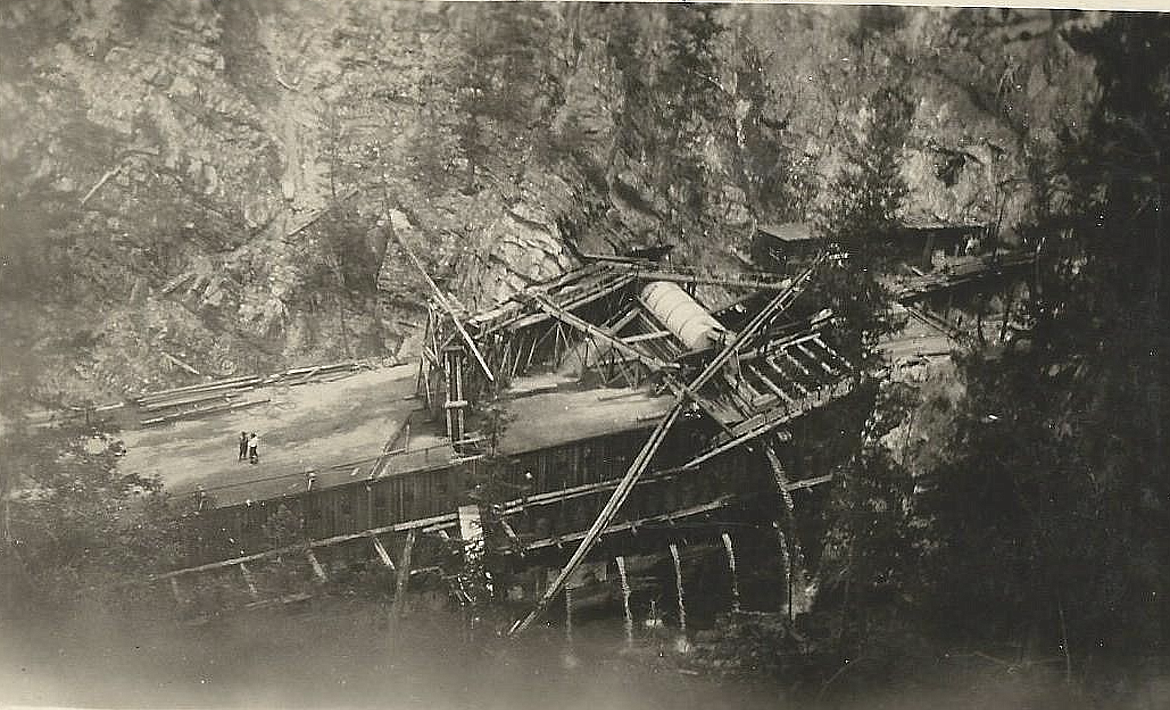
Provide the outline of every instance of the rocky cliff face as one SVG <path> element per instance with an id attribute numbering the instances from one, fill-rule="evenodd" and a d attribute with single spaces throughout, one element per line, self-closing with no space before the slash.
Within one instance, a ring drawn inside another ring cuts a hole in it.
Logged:
<path id="1" fill-rule="evenodd" d="M 0 12 L 2 120 L 3 326 L 12 356 L 40 374 L 42 388 L 103 398 L 194 377 L 184 367 L 215 376 L 348 357 L 397 355 L 419 321 L 428 294 L 393 236 L 411 243 L 440 283 L 471 308 L 572 264 L 572 251 L 604 252 L 641 245 L 674 244 L 673 260 L 701 268 L 730 268 L 760 221 L 817 220 L 835 206 L 831 183 L 872 127 L 875 91 L 894 91 L 912 107 L 908 137 L 897 153 L 909 192 L 898 215 L 910 222 L 999 222 L 1008 230 L 1054 208 L 1050 159 L 1096 99 L 1091 67 L 1060 38 L 1062 25 L 1096 21 L 1095 16 L 991 11 L 529 4 L 498 6 L 353 0 L 336 1 L 7 2 Z"/>

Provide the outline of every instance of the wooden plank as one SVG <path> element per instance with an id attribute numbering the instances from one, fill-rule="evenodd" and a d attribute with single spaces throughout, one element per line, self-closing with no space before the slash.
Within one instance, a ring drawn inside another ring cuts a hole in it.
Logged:
<path id="1" fill-rule="evenodd" d="M 257 384 L 263 379 L 258 376 L 251 375 L 242 377 L 197 384 L 145 393 L 133 401 L 140 403 L 151 401 L 182 393 L 190 393 L 198 391 L 206 391 L 237 386 L 242 386 L 243 383 L 252 384 Z"/>
<path id="2" fill-rule="evenodd" d="M 310 547 L 306 552 L 306 556 L 312 568 L 315 577 L 322 582 L 327 582 L 328 578 L 323 568 L 313 550 Z"/>
<path id="3" fill-rule="evenodd" d="M 802 343 L 795 346 L 811 360 L 815 362 L 829 375 L 836 376 L 839 374 L 837 370 L 828 365 L 825 361 Z"/>
<path id="4" fill-rule="evenodd" d="M 784 357 L 808 377 L 814 381 L 817 381 L 817 378 L 813 376 L 811 372 L 798 360 L 791 354 L 787 348 L 783 352 Z"/>
<path id="5" fill-rule="evenodd" d="M 778 409 L 773 411 L 780 416 L 766 418 L 755 426 L 713 446 L 684 464 L 681 468 L 686 469 L 693 469 L 710 459 L 773 430 L 794 417 L 786 409 L 782 411 Z"/>
<path id="6" fill-rule="evenodd" d="M 837 362 L 847 371 L 852 369 L 852 366 L 847 359 L 842 356 L 820 338 L 819 334 L 811 340 L 814 344 L 824 350 L 833 359 Z"/>
<path id="7" fill-rule="evenodd" d="M 164 351 L 158 350 L 159 354 L 163 356 L 167 360 L 190 374 L 197 376 L 203 376 L 201 372 L 182 360 Z"/>
<path id="8" fill-rule="evenodd" d="M 622 343 L 630 344 L 650 340 L 654 340 L 670 336 L 671 335 L 670 331 L 664 330 L 659 330 L 653 332 L 625 337 L 620 339 Z"/>
<path id="9" fill-rule="evenodd" d="M 638 307 L 631 307 L 613 323 L 607 323 L 605 327 L 612 334 L 616 335 L 638 316 Z"/>
<path id="10" fill-rule="evenodd" d="M 396 567 L 389 553 L 377 535 L 371 535 L 370 538 L 374 549 L 382 564 L 393 571 L 395 571 Z"/>
<path id="11" fill-rule="evenodd" d="M 752 372 L 775 394 L 787 404 L 793 404 L 795 401 L 779 386 L 762 372 L 759 368 L 754 365 L 748 365 L 747 368 Z"/>
<path id="12" fill-rule="evenodd" d="M 781 365 L 777 354 L 773 354 L 766 357 L 765 360 L 767 362 L 779 372 L 785 375 L 785 381 L 803 396 L 807 397 L 810 391 L 798 381 L 785 372 L 785 368 Z"/>
<path id="13" fill-rule="evenodd" d="M 216 392 L 208 394 L 202 393 L 190 396 L 142 406 L 143 411 L 151 413 L 173 408 L 190 405 L 203 403 L 215 400 L 222 401 L 229 399 L 240 391 L 232 391 L 230 392 Z M 253 389 L 249 387 L 243 391 L 248 391 Z"/>
<path id="14" fill-rule="evenodd" d="M 605 341 L 614 348 L 646 365 L 655 371 L 660 371 L 674 366 L 647 355 L 625 343 L 625 342 L 599 327 L 574 315 L 542 296 L 534 296 L 533 301 L 549 315 L 582 332 Z"/>
<path id="15" fill-rule="evenodd" d="M 809 488 L 829 482 L 833 479 L 832 474 L 811 478 L 789 483 L 784 486 L 785 490 L 790 492 L 796 490 Z"/>
<path id="16" fill-rule="evenodd" d="M 253 400 L 191 410 L 140 421 L 141 426 L 151 426 L 159 424 L 204 416 L 210 414 L 236 410 L 270 402 L 270 397 L 260 400 Z"/>

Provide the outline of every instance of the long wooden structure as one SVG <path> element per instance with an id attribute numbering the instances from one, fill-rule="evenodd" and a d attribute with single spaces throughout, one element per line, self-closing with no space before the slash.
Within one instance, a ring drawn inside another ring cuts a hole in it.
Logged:
<path id="1" fill-rule="evenodd" d="M 202 577 L 236 572 L 224 579 L 250 579 L 247 604 L 267 603 L 265 578 L 275 559 L 298 559 L 309 582 L 335 579 L 339 565 L 368 563 L 396 576 L 395 589 L 403 595 L 408 577 L 457 578 L 460 506 L 479 505 L 490 559 L 508 560 L 496 577 L 501 580 L 534 561 L 560 571 L 537 594 L 532 609 L 511 631 L 522 632 L 562 593 L 599 542 L 684 521 L 723 531 L 727 520 L 775 518 L 752 507 L 776 486 L 760 456 L 745 445 L 753 440 L 792 441 L 786 425 L 852 392 L 857 372 L 830 346 L 823 319 L 810 319 L 816 308 L 792 315 L 793 305 L 827 257 L 823 256 L 779 289 L 747 279 L 710 279 L 711 285 L 756 290 L 767 296 L 732 327 L 724 326 L 715 347 L 693 350 L 639 297 L 648 280 L 698 284 L 693 275 L 666 272 L 643 263 L 598 261 L 529 287 L 497 307 L 470 316 L 455 309 L 427 276 L 437 308 L 429 319 L 418 370 L 415 411 L 398 421 L 381 451 L 324 469 L 201 490 L 187 566 L 157 575 L 151 582 L 194 588 Z M 170 393 L 154 402 L 215 399 L 220 389 L 198 387 Z M 482 414 L 487 404 L 520 419 L 500 433 Z M 508 494 L 501 499 L 483 494 L 473 483 L 487 477 Z M 226 391 L 264 385 L 244 378 L 221 385 Z M 275 523 L 292 523 L 294 539 L 274 537 Z M 457 353 L 465 350 L 481 362 L 467 368 Z M 429 413 L 432 422 L 446 422 L 445 430 L 413 415 Z"/>

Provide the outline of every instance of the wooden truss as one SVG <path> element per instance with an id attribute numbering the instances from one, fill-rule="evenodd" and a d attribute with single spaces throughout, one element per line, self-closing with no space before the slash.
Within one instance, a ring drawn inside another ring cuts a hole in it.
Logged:
<path id="1" fill-rule="evenodd" d="M 724 373 L 724 368 L 737 354 L 759 343 L 759 337 L 774 320 L 796 300 L 826 257 L 823 253 L 785 289 L 779 293 L 709 361 L 700 374 L 685 387 L 677 387 L 676 401 L 651 434 L 570 558 L 554 580 L 544 591 L 529 614 L 517 621 L 509 631 L 510 636 L 521 633 L 540 617 L 608 527 L 659 449 L 671 429 L 689 403 L 701 399 L 700 390 Z"/>

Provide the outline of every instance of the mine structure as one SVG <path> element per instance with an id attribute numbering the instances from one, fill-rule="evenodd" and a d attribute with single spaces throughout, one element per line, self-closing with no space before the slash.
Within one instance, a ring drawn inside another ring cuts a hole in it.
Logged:
<path id="1" fill-rule="evenodd" d="M 675 270 L 642 256 L 588 258 L 577 268 L 530 286 L 490 309 L 469 313 L 427 277 L 432 297 L 412 394 L 398 398 L 404 411 L 380 452 L 324 469 L 198 487 L 190 565 L 151 578 L 183 604 L 197 608 L 207 578 L 234 583 L 248 606 L 282 601 L 265 579 L 297 570 L 308 580 L 324 581 L 357 567 L 379 566 L 390 572 L 403 592 L 412 576 L 438 580 L 463 601 L 472 594 L 464 589 L 470 556 L 481 556 L 491 587 L 521 613 L 512 631 L 522 632 L 560 597 L 602 597 L 645 592 L 657 566 L 676 565 L 679 585 L 685 568 L 716 555 L 728 562 L 763 551 L 788 578 L 800 552 L 793 524 L 793 494 L 828 481 L 825 464 L 805 477 L 790 476 L 784 462 L 794 444 L 791 425 L 853 392 L 862 374 L 832 345 L 830 312 L 798 301 L 819 270 L 833 266 L 824 252 L 798 274 L 725 277 Z M 719 564 L 720 586 L 738 591 L 739 580 L 727 581 L 735 565 Z M 726 301 L 710 307 L 697 294 L 705 287 Z M 681 619 L 682 587 L 653 594 L 673 598 Z M 278 521 L 294 521 L 282 535 L 272 532 Z"/>
<path id="2" fill-rule="evenodd" d="M 699 583 L 706 593 L 692 598 L 738 609 L 752 589 L 767 589 L 773 611 L 790 614 L 807 607 L 811 591 L 801 539 L 816 542 L 796 513 L 802 497 L 813 509 L 842 448 L 823 444 L 841 427 L 837 402 L 864 394 L 865 372 L 838 351 L 833 314 L 803 295 L 821 270 L 834 268 L 838 256 L 825 248 L 793 275 L 755 272 L 734 277 L 671 269 L 650 256 L 581 256 L 582 265 L 524 288 L 502 303 L 472 313 L 432 281 L 407 243 L 402 248 L 422 273 L 432 295 L 418 363 L 374 372 L 391 414 L 381 449 L 309 469 L 195 486 L 189 565 L 149 579 L 193 613 L 225 602 L 256 606 L 304 599 L 316 583 L 348 580 L 357 569 L 389 575 L 399 611 L 408 589 L 423 590 L 470 605 L 489 599 L 513 610 L 510 634 L 522 633 L 547 614 L 571 620 L 574 609 L 604 606 L 623 609 L 629 629 L 637 616 L 660 615 L 686 626 L 685 585 Z M 999 264 L 956 276 L 913 275 L 895 290 L 896 299 L 911 307 L 1003 270 Z M 292 577 L 307 591 L 289 593 Z"/>

